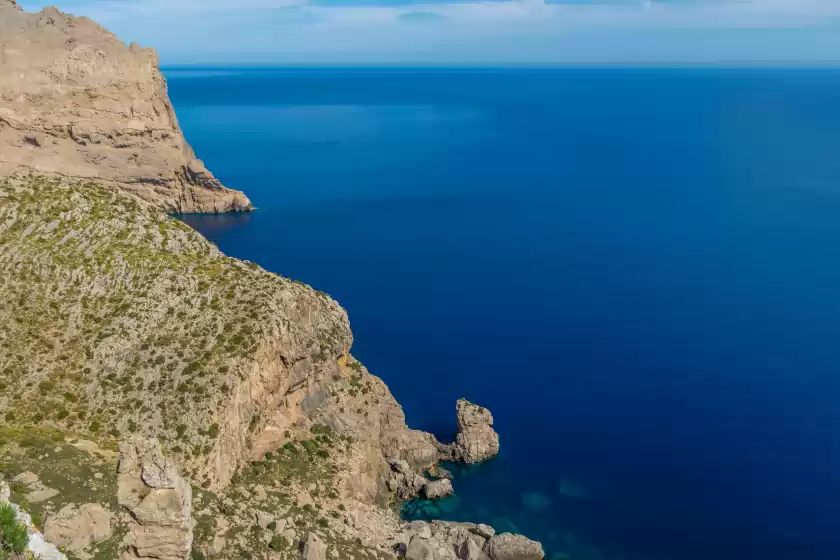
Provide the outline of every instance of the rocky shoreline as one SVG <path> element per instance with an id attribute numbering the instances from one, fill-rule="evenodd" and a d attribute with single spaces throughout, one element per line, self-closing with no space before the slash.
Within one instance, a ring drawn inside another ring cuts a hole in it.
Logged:
<path id="1" fill-rule="evenodd" d="M 72 559 L 119 560 L 283 559 L 542 560 L 542 546 L 519 535 L 497 534 L 489 526 L 458 523 L 401 521 L 393 506 L 412 498 L 442 499 L 454 491 L 451 480 L 441 475 L 440 460 L 478 463 L 497 455 L 500 445 L 490 411 L 462 399 L 456 405 L 459 433 L 452 444 L 408 427 L 402 409 L 384 383 L 350 355 L 353 338 L 346 311 L 325 294 L 220 253 L 209 241 L 165 212 L 219 212 L 251 209 L 246 195 L 224 188 L 194 155 L 181 134 L 153 51 L 125 45 L 93 22 L 48 8 L 37 14 L 24 13 L 12 0 L 0 0 L 0 221 L 0 418 L 0 481 L 6 480 L 1 498 L 28 510 L 32 547 L 53 541 Z"/>

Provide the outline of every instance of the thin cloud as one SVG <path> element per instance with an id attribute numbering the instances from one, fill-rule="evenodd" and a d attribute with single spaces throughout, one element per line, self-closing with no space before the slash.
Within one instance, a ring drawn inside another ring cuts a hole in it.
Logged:
<path id="1" fill-rule="evenodd" d="M 832 62 L 840 64 L 840 0 L 306 0 L 65 0 L 58 0 L 59 8 L 95 19 L 125 40 L 158 47 L 165 62 L 213 61 L 297 62 L 413 62 L 448 63 L 689 62 L 765 61 L 787 63 Z M 26 9 L 38 9 L 46 3 L 37 0 L 21 0 Z"/>

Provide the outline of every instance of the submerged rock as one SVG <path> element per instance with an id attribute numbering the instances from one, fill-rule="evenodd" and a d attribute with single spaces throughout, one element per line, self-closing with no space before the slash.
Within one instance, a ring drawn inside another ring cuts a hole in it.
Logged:
<path id="1" fill-rule="evenodd" d="M 549 509 L 552 505 L 552 500 L 546 495 L 540 492 L 529 492 L 522 494 L 521 499 L 523 506 L 527 509 L 533 512 L 541 512 Z"/>

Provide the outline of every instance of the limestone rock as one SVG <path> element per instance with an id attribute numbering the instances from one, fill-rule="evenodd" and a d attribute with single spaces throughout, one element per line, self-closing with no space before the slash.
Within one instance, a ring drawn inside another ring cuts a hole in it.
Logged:
<path id="1" fill-rule="evenodd" d="M 435 556 L 434 549 L 428 541 L 419 536 L 414 536 L 409 543 L 406 552 L 405 558 L 408 560 L 435 560 Z"/>
<path id="2" fill-rule="evenodd" d="M 509 533 L 505 533 L 492 537 L 486 544 L 483 551 L 489 556 L 491 560 L 544 560 L 545 554 L 542 545 L 523 536 Z"/>
<path id="3" fill-rule="evenodd" d="M 484 524 L 478 524 L 473 531 L 476 534 L 484 538 L 489 539 L 496 535 L 496 530 L 492 527 L 488 525 Z"/>
<path id="4" fill-rule="evenodd" d="M 326 560 L 327 548 L 322 539 L 313 533 L 309 533 L 302 549 L 302 556 L 303 560 Z"/>
<path id="5" fill-rule="evenodd" d="M 498 433 L 492 428 L 493 418 L 489 410 L 474 404 L 466 400 L 462 399 L 457 402 L 457 414 L 458 432 L 455 445 L 456 452 L 460 459 L 469 464 L 481 462 L 497 455 L 500 447 Z"/>
<path id="6" fill-rule="evenodd" d="M 39 477 L 34 473 L 26 471 L 28 472 L 21 473 L 14 477 L 11 481 L 18 483 L 28 486 L 30 486 L 38 482 L 39 482 Z"/>
<path id="7" fill-rule="evenodd" d="M 29 487 L 30 491 L 25 496 L 27 502 L 34 504 L 45 502 L 53 498 L 59 494 L 58 490 L 49 487 L 39 482 L 37 482 Z"/>
<path id="8" fill-rule="evenodd" d="M 452 495 L 454 491 L 452 483 L 449 479 L 442 479 L 426 483 L 423 489 L 425 497 L 431 500 L 443 498 Z"/>
<path id="9" fill-rule="evenodd" d="M 250 209 L 251 205 L 245 194 L 225 188 L 196 157 L 183 136 L 168 96 L 166 82 L 159 70 L 158 56 L 153 50 L 125 44 L 112 34 L 86 18 L 76 18 L 49 7 L 38 13 L 26 13 L 7 0 L 0 3 L 0 141 L 0 177 L 29 171 L 98 181 L 129 192 L 168 211 L 187 212 L 215 212 Z"/>
<path id="10" fill-rule="evenodd" d="M 458 555 L 460 560 L 489 560 L 489 558 L 473 539 L 467 538 L 458 550 Z"/>
<path id="11" fill-rule="evenodd" d="M 255 513 L 256 517 L 257 523 L 262 529 L 266 529 L 273 520 L 274 520 L 274 516 L 267 512 L 262 511 L 258 511 Z"/>
<path id="12" fill-rule="evenodd" d="M 25 472 L 19 474 L 12 479 L 15 482 L 24 485 L 27 490 L 25 497 L 27 502 L 35 504 L 47 501 L 58 495 L 58 491 L 43 484 L 35 473 L 29 472 Z"/>
<path id="13" fill-rule="evenodd" d="M 189 558 L 193 539 L 191 514 L 192 502 L 192 490 L 188 482 L 177 474 L 174 463 L 164 455 L 157 439 L 138 438 L 121 443 L 118 470 L 118 502 L 132 515 L 132 522 L 124 541 L 127 551 L 127 558 L 153 558 L 161 560 L 184 560 Z"/>
<path id="14" fill-rule="evenodd" d="M 111 514 L 99 504 L 85 504 L 80 507 L 70 504 L 61 509 L 58 513 L 49 516 L 46 521 L 44 529 L 44 535 L 50 542 L 74 552 L 79 552 L 87 548 L 92 544 L 109 538 L 112 534 L 111 525 Z"/>

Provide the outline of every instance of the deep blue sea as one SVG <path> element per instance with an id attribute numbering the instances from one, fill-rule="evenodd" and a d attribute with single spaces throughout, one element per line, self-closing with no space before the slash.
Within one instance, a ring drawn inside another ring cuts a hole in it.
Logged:
<path id="1" fill-rule="evenodd" d="M 435 505 L 413 504 L 405 514 L 484 522 L 542 540 L 552 560 L 838 560 L 840 550 L 840 70 L 636 69 L 178 69 L 166 72 L 181 124 L 200 157 L 227 185 L 246 191 L 260 210 L 252 214 L 193 217 L 186 219 L 228 253 L 329 292 L 348 309 L 357 341 L 353 353 L 390 386 L 413 425 L 450 439 L 455 429 L 455 400 L 464 396 L 493 410 L 503 452 L 491 463 L 456 473 L 457 497 Z"/>

